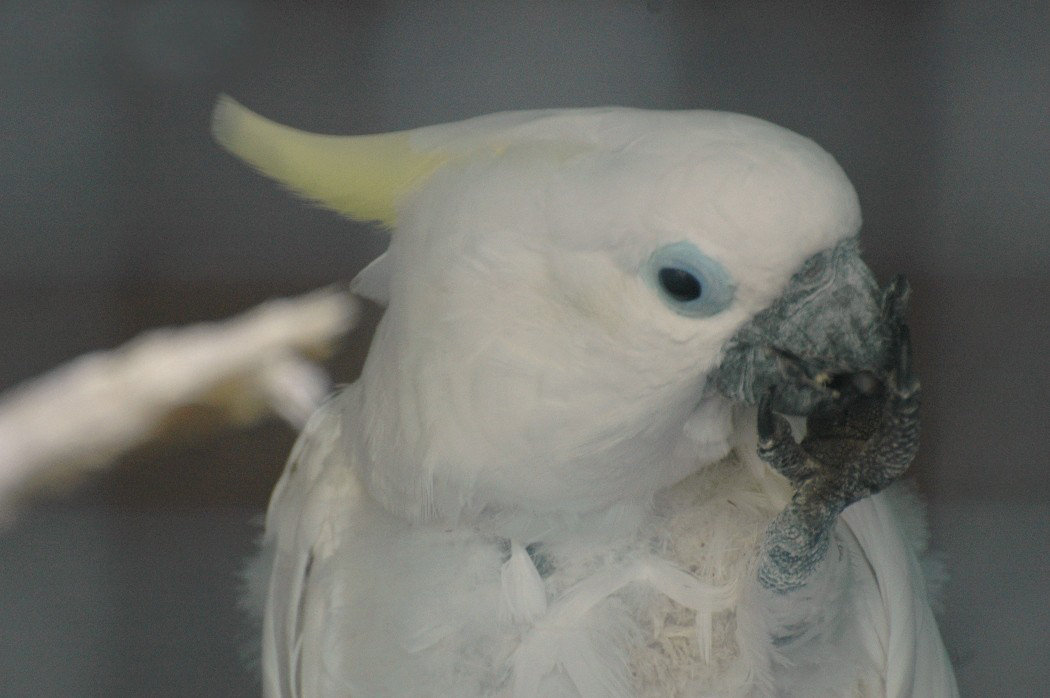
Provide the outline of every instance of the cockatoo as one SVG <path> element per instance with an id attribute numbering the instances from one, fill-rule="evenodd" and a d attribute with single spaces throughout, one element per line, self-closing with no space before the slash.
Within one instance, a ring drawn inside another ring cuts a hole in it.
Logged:
<path id="1" fill-rule="evenodd" d="M 375 221 L 391 230 L 390 248 L 357 276 L 350 289 L 386 306 L 359 379 L 326 402 L 303 431 L 271 499 L 259 569 L 264 569 L 262 662 L 264 694 L 271 697 L 630 698 L 733 696 L 940 697 L 957 695 L 953 674 L 934 619 L 921 563 L 926 533 L 918 500 L 897 481 L 917 449 L 919 393 L 903 317 L 908 291 L 903 279 L 880 288 L 858 254 L 858 196 L 835 160 L 807 138 L 754 118 L 732 113 L 605 108 L 512 112 L 390 134 L 344 137 L 316 135 L 278 125 L 223 96 L 214 111 L 213 132 L 221 145 L 297 193 L 359 221 Z"/>

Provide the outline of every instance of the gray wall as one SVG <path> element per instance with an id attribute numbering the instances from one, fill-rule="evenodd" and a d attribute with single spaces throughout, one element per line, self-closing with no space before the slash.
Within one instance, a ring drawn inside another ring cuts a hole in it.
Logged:
<path id="1" fill-rule="evenodd" d="M 224 90 L 265 115 L 312 130 L 355 133 L 411 127 L 505 109 L 616 104 L 661 108 L 713 108 L 752 113 L 813 137 L 835 155 L 858 187 L 865 213 L 864 246 L 880 278 L 904 271 L 916 287 L 912 321 L 925 393 L 924 447 L 914 469 L 930 499 L 936 534 L 955 571 L 944 626 L 966 695 L 1039 695 L 1050 678 L 1042 647 L 1050 633 L 1045 585 L 1050 557 L 1050 481 L 1044 474 L 1050 438 L 1043 409 L 1050 382 L 1043 360 L 1050 342 L 1050 195 L 1050 3 L 705 2 L 682 0 L 243 1 L 235 0 L 5 0 L 0 13 L 0 389 L 84 351 L 116 344 L 148 327 L 223 316 L 262 300 L 347 278 L 383 248 L 382 236 L 295 201 L 224 154 L 207 139 L 207 118 L 215 95 Z M 235 572 L 255 535 L 250 518 L 260 512 L 292 436 L 273 423 L 247 433 L 206 433 L 196 442 L 152 447 L 125 459 L 117 473 L 42 500 L 0 539 L 0 695 L 254 695 L 253 678 L 239 669 L 238 646 L 247 633 L 234 608 Z M 333 368 L 341 380 L 351 378 L 368 332 L 357 333 Z"/>

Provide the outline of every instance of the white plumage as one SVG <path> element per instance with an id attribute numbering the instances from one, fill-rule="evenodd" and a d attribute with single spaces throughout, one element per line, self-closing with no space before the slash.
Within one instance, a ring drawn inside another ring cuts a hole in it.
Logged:
<path id="1" fill-rule="evenodd" d="M 756 572 L 767 527 L 792 498 L 792 487 L 756 456 L 755 404 L 767 380 L 761 351 L 748 347 L 746 370 L 729 361 L 741 336 L 794 288 L 815 286 L 779 326 L 846 283 L 842 326 L 806 328 L 806 346 L 823 341 L 824 357 L 841 370 L 874 370 L 884 351 L 852 297 L 878 291 L 835 265 L 825 284 L 809 260 L 841 250 L 857 265 L 851 242 L 861 222 L 855 192 L 832 158 L 806 139 L 750 117 L 712 112 L 654 112 L 618 109 L 510 113 L 397 134 L 340 139 L 277 127 L 224 98 L 216 111 L 215 134 L 226 147 L 293 189 L 355 218 L 379 220 L 394 229 L 389 251 L 358 276 L 354 289 L 387 305 L 360 380 L 331 399 L 305 429 L 270 503 L 265 546 L 272 563 L 264 616 L 264 693 L 274 697 L 649 698 L 659 696 L 954 696 L 954 681 L 931 613 L 918 559 L 925 545 L 914 500 L 896 486 L 850 506 L 835 526 L 829 551 L 799 590 L 784 594 L 761 587 Z"/>

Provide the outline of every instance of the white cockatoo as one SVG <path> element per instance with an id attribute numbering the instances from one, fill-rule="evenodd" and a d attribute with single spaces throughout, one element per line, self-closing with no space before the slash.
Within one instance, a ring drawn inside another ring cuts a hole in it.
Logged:
<path id="1" fill-rule="evenodd" d="M 351 290 L 387 306 L 360 377 L 317 411 L 298 441 L 269 506 L 262 559 L 263 685 L 269 697 L 644 698 L 753 696 L 941 698 L 958 692 L 930 606 L 930 586 L 920 562 L 926 545 L 921 506 L 906 487 L 891 486 L 915 456 L 919 388 L 909 366 L 903 279 L 880 289 L 858 255 L 859 208 L 856 193 L 833 157 L 805 138 L 755 118 L 711 111 L 653 111 L 613 108 L 505 113 L 398 133 L 350 137 L 315 135 L 278 125 L 223 97 L 214 112 L 214 135 L 224 147 L 300 194 L 358 220 L 378 222 L 391 230 L 390 248 L 356 277 Z"/>

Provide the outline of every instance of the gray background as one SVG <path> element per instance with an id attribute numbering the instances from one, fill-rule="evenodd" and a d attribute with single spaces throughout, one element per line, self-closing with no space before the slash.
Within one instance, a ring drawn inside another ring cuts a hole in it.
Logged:
<path id="1" fill-rule="evenodd" d="M 216 93 L 226 91 L 265 115 L 312 130 L 351 133 L 404 128 L 506 109 L 614 104 L 659 108 L 717 108 L 755 114 L 814 138 L 836 156 L 857 186 L 865 210 L 865 254 L 882 280 L 904 271 L 915 286 L 912 325 L 925 394 L 924 445 L 914 470 L 930 500 L 935 535 L 953 570 L 943 627 L 965 696 L 1043 696 L 1049 683 L 1050 485 L 1046 476 L 1050 278 L 1050 2 L 706 2 L 679 0 L 463 0 L 458 2 L 2 0 L 0 18 L 0 390 L 91 349 L 113 346 L 149 327 L 222 317 L 263 300 L 348 278 L 384 247 L 380 235 L 293 200 L 218 150 L 207 138 L 207 117 Z M 247 432 L 197 427 L 127 456 L 113 473 L 39 499 L 0 538 L 0 696 L 251 696 L 258 687 L 239 659 L 250 632 L 236 610 L 237 573 L 293 435 L 270 422 Z M 375 313 L 330 365 L 339 381 L 353 378 Z"/>

